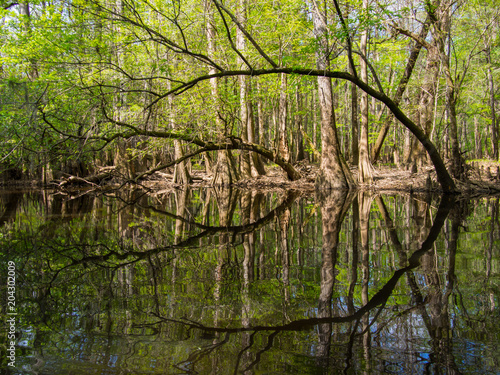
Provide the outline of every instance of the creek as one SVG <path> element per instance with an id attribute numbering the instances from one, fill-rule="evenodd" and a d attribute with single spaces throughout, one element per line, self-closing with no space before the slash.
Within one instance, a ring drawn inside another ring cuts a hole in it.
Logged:
<path id="1" fill-rule="evenodd" d="M 11 374 L 353 374 L 500 373 L 500 300 L 500 237 L 499 198 L 495 197 L 455 201 L 454 197 L 333 192 L 321 197 L 294 191 L 255 192 L 212 188 L 168 191 L 147 194 L 140 190 L 110 191 L 100 194 L 75 191 L 68 194 L 46 190 L 0 190 L 0 285 L 2 366 Z M 15 264 L 16 367 L 7 367 L 8 299 L 8 264 Z"/>

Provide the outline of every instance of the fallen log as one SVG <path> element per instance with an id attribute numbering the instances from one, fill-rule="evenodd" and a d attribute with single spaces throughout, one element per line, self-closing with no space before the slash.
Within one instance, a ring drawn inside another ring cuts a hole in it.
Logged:
<path id="1" fill-rule="evenodd" d="M 91 175 L 84 178 L 68 174 L 64 174 L 63 178 L 60 180 L 51 181 L 55 183 L 58 187 L 63 188 L 69 185 L 86 185 L 97 186 L 101 184 L 101 183 L 114 177 L 116 177 L 116 169 L 115 165 L 110 167 L 105 167 L 101 168 L 97 174 Z"/>

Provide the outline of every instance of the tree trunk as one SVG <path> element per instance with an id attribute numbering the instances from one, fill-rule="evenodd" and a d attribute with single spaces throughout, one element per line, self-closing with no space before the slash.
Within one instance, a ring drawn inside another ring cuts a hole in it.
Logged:
<path id="1" fill-rule="evenodd" d="M 186 163 L 183 161 L 175 165 L 174 170 L 173 178 L 173 182 L 178 184 L 185 185 L 190 183 L 191 179 Z M 174 158 L 176 159 L 180 158 L 184 156 L 184 151 L 181 142 L 178 140 L 174 140 Z"/>
<path id="2" fill-rule="evenodd" d="M 447 89 L 447 95 L 446 99 L 447 105 L 447 110 L 449 114 L 449 130 L 451 146 L 451 173 L 453 177 L 460 180 L 464 179 L 464 163 L 461 156 L 460 152 L 458 136 L 458 127 L 456 111 L 456 100 L 453 86 L 452 88 L 450 85 Z"/>
<path id="3" fill-rule="evenodd" d="M 248 138 L 250 143 L 254 143 L 263 145 L 265 144 L 260 142 L 264 140 L 263 133 L 261 127 L 263 127 L 263 115 L 261 105 L 261 101 L 259 97 L 256 105 L 257 109 L 257 122 L 255 122 L 254 109 L 254 104 L 251 100 L 249 103 L 249 117 Z M 262 175 L 266 174 L 264 163 L 260 155 L 256 153 L 251 153 L 251 170 L 253 176 Z M 257 91 L 258 95 L 261 94 L 257 82 Z"/>
<path id="4" fill-rule="evenodd" d="M 358 106 L 358 95 L 357 86 L 351 82 L 351 128 L 352 132 L 351 147 L 351 154 L 352 156 L 351 161 L 353 165 L 357 165 L 359 162 L 359 135 Z"/>
<path id="5" fill-rule="evenodd" d="M 427 57 L 425 71 L 420 93 L 419 102 L 417 113 L 418 119 L 418 124 L 428 138 L 432 129 L 432 124 L 434 116 L 434 107 L 438 78 L 441 64 L 444 63 L 443 58 L 444 49 L 447 32 L 447 17 L 446 13 L 450 5 L 436 1 L 434 5 L 427 7 L 428 17 L 431 17 L 432 39 L 427 49 Z M 427 157 L 423 147 L 414 137 L 411 148 L 410 158 L 406 161 L 414 169 L 418 168 L 425 164 Z"/>
<path id="6" fill-rule="evenodd" d="M 296 149 L 296 161 L 300 161 L 305 159 L 303 140 L 302 132 L 303 132 L 302 124 L 303 120 L 303 117 L 301 113 L 302 109 L 302 95 L 297 88 L 296 95 L 296 113 L 295 117 L 296 127 L 296 134 L 297 132 L 296 141 L 297 146 Z"/>
<path id="7" fill-rule="evenodd" d="M 30 5 L 29 1 L 23 1 L 19 3 L 19 10 L 20 14 L 24 16 L 23 23 L 23 29 L 27 37 L 31 39 L 32 30 Z M 33 81 L 37 79 L 39 75 L 37 64 L 37 61 L 34 59 L 30 59 L 29 70 L 26 72 L 29 80 Z"/>
<path id="8" fill-rule="evenodd" d="M 240 132 L 242 140 L 246 142 L 248 141 L 248 125 L 249 121 L 248 104 L 248 84 L 246 76 L 241 75 L 238 77 L 240 94 L 240 110 L 241 132 Z M 250 155 L 248 151 L 244 151 L 242 150 L 240 154 L 240 170 L 241 178 L 250 178 L 251 174 Z M 244 26 L 246 25 L 246 0 L 239 0 L 239 4 L 238 8 L 237 17 L 239 23 Z M 246 43 L 244 34 L 238 26 L 236 32 L 236 48 L 243 53 L 246 49 Z M 241 58 L 237 58 L 240 65 L 244 64 L 244 62 Z"/>
<path id="9" fill-rule="evenodd" d="M 187 168 L 187 163 L 182 161 L 174 166 L 174 172 L 172 180 L 173 183 L 177 183 L 183 185 L 189 184 L 191 181 L 191 177 Z M 171 94 L 168 99 L 169 114 L 170 120 L 170 125 L 173 131 L 177 127 L 175 121 L 174 115 L 175 111 L 174 112 L 173 98 Z M 181 142 L 175 138 L 174 143 L 174 159 L 176 160 L 184 156 L 184 151 Z M 167 86 L 171 85 L 171 81 L 167 81 Z"/>
<path id="10" fill-rule="evenodd" d="M 253 108 L 253 104 L 251 100 L 247 100 L 247 112 L 248 116 L 247 121 L 247 137 L 249 143 L 256 143 L 256 132 L 254 119 Z M 258 153 L 252 152 L 251 155 L 250 165 L 251 167 L 251 176 L 265 175 L 266 174 L 264 166 L 262 159 Z"/>
<path id="11" fill-rule="evenodd" d="M 264 164 L 260 155 L 254 152 L 250 155 L 252 156 L 251 163 L 252 171 L 252 175 L 256 176 L 261 175 L 266 175 Z M 258 143 L 254 138 L 249 136 L 249 142 L 252 143 Z"/>
<path id="12" fill-rule="evenodd" d="M 498 143 L 498 129 L 496 116 L 495 99 L 495 90 L 494 83 L 491 66 L 491 50 L 489 46 L 485 51 L 488 65 L 487 72 L 487 76 L 488 82 L 490 106 L 491 118 L 491 139 L 492 147 L 491 158 L 497 162 L 499 156 Z"/>
<path id="13" fill-rule="evenodd" d="M 321 121 L 321 133 L 322 151 L 320 169 L 317 177 L 316 184 L 316 189 L 348 189 L 355 186 L 355 182 L 351 173 L 341 153 L 339 140 L 337 132 L 334 108 L 333 105 L 333 95 L 331 81 L 331 77 L 318 76 L 318 96 L 320 105 Z M 317 51 L 317 66 L 318 70 L 329 70 L 329 59 L 328 61 L 329 48 L 327 35 L 328 29 L 326 22 L 326 18 L 319 9 L 315 1 L 313 4 L 313 19 L 314 33 L 319 43 Z"/>
<path id="14" fill-rule="evenodd" d="M 266 139 L 266 129 L 265 123 L 266 125 L 263 106 L 261 94 L 261 90 L 260 85 L 258 80 L 256 86 L 257 88 L 257 96 L 258 94 L 257 103 L 257 109 L 258 129 L 258 133 L 257 131 L 258 136 L 257 143 L 258 143 L 265 147 L 268 147 L 268 143 Z"/>
<path id="15" fill-rule="evenodd" d="M 483 156 L 482 151 L 482 135 L 479 129 L 479 124 L 478 117 L 476 114 L 474 117 L 474 124 L 475 144 L 475 155 L 476 159 L 482 159 Z"/>
<path id="16" fill-rule="evenodd" d="M 446 92 L 446 103 L 449 121 L 449 134 L 451 145 L 451 173 L 454 178 L 461 180 L 465 180 L 465 163 L 461 155 L 458 134 L 458 124 L 456 110 L 456 104 L 458 96 L 458 88 L 456 83 L 452 76 L 450 65 L 451 42 L 450 27 L 451 29 L 450 6 L 446 0 L 443 4 L 444 8 L 440 13 L 440 22 L 436 23 L 436 38 L 438 41 L 437 45 L 440 49 L 441 59 L 442 64 L 447 83 Z M 444 47 L 446 36 L 448 36 L 448 52 L 447 54 Z"/>
<path id="17" fill-rule="evenodd" d="M 232 161 L 232 154 L 227 150 L 217 151 L 217 161 L 215 166 L 213 169 L 214 176 L 213 183 L 216 185 L 229 185 L 233 183 L 237 180 L 237 176 L 234 172 L 231 161 Z M 205 4 L 205 10 L 207 14 L 207 19 L 206 30 L 208 45 L 208 56 L 213 57 L 216 50 L 216 46 L 215 39 L 216 35 L 213 5 L 211 1 L 207 0 Z M 219 132 L 223 131 L 224 127 L 218 114 L 220 113 L 220 102 L 218 88 L 218 78 L 211 78 L 210 81 L 212 102 L 213 104 L 213 111 L 215 114 L 215 123 L 217 131 Z M 216 73 L 216 69 L 212 67 L 208 73 L 212 74 Z M 228 134 L 222 134 L 225 136 Z"/>
<path id="18" fill-rule="evenodd" d="M 362 91 L 361 96 L 360 105 L 361 119 L 360 136 L 359 151 L 358 170 L 359 175 L 358 176 L 359 182 L 366 184 L 371 184 L 373 181 L 373 169 L 370 162 L 368 145 L 369 117 L 368 94 Z M 367 50 L 368 30 L 365 28 L 362 32 L 360 43 L 361 52 L 367 59 Z M 360 77 L 363 82 L 368 83 L 367 63 L 363 57 L 360 61 Z M 368 0 L 363 0 L 363 9 L 367 14 Z"/>
<path id="19" fill-rule="evenodd" d="M 278 136 L 278 152 L 288 163 L 290 160 L 290 153 L 288 141 L 287 136 L 287 123 L 288 111 L 287 88 L 287 74 L 281 74 L 281 75 L 279 107 L 278 130 L 277 138 Z"/>
<path id="20" fill-rule="evenodd" d="M 313 90 L 313 95 L 311 103 L 312 105 L 313 121 L 313 138 L 312 143 L 314 147 L 314 151 L 318 149 L 318 134 L 317 127 L 318 123 L 317 114 L 317 103 L 318 101 L 316 100 L 317 92 L 316 90 Z M 320 161 L 320 158 L 315 154 L 313 154 L 313 158 L 312 158 L 314 162 Z"/>
<path id="21" fill-rule="evenodd" d="M 436 85 L 439 71 L 439 62 L 438 47 L 434 44 L 431 49 L 427 51 L 427 60 L 423 82 L 421 88 L 417 113 L 418 119 L 418 124 L 428 138 L 431 132 L 433 115 Z M 412 138 L 410 157 L 406 162 L 410 165 L 412 169 L 417 169 L 425 164 L 426 160 L 426 155 L 422 146 L 417 139 Z M 435 37 L 432 42 L 436 43 Z"/>

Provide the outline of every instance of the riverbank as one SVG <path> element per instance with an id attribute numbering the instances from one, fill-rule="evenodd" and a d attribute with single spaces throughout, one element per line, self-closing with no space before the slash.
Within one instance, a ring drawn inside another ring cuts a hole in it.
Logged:
<path id="1" fill-rule="evenodd" d="M 358 190 L 370 190 L 378 192 L 395 192 L 408 193 L 419 192 L 440 193 L 441 189 L 434 170 L 431 166 L 425 167 L 416 173 L 408 170 L 388 165 L 381 165 L 374 168 L 374 178 L 372 184 L 358 184 Z M 289 181 L 280 167 L 269 167 L 265 176 L 256 176 L 249 179 L 242 179 L 232 186 L 239 188 L 265 191 L 279 189 L 308 191 L 315 192 L 315 181 L 319 168 L 317 164 L 297 163 L 295 166 L 300 172 L 303 177 L 296 181 Z M 466 195 L 481 194 L 495 194 L 500 193 L 500 175 L 497 171 L 498 163 L 487 161 L 475 161 L 468 165 L 468 182 L 455 181 L 460 192 Z M 180 185 L 172 183 L 172 175 L 158 173 L 146 182 L 142 185 L 154 190 L 182 187 Z M 201 171 L 193 171 L 193 187 L 212 186 L 212 178 Z M 358 180 L 358 168 L 350 166 L 355 180 Z"/>
<path id="2" fill-rule="evenodd" d="M 440 193 L 441 191 L 434 169 L 430 166 L 422 168 L 419 172 L 415 172 L 394 166 L 388 165 L 378 165 L 374 170 L 373 184 L 358 184 L 358 189 L 380 192 L 418 193 Z M 303 177 L 298 180 L 291 182 L 279 166 L 267 166 L 265 175 L 240 180 L 230 186 L 237 188 L 263 191 L 276 190 L 297 190 L 315 192 L 315 180 L 320 167 L 316 164 L 311 164 L 304 162 L 299 162 L 294 165 Z M 483 194 L 500 194 L 500 168 L 499 163 L 485 160 L 479 161 L 468 161 L 467 182 L 455 181 L 460 192 L 465 195 Z M 0 186 L 23 187 L 34 187 L 64 189 L 79 187 L 86 187 L 94 190 L 120 188 L 131 183 L 117 177 L 111 173 L 110 177 L 99 182 L 85 178 L 70 176 L 63 179 L 52 181 L 48 184 L 42 184 L 38 181 L 14 180 L 3 181 Z M 168 190 L 182 188 L 182 185 L 172 182 L 174 175 L 164 172 L 157 172 L 136 184 L 140 187 L 153 192 L 160 192 Z M 213 186 L 213 177 L 202 170 L 193 170 L 191 174 L 192 180 L 189 186 L 195 188 Z M 351 166 L 351 171 L 358 181 L 358 168 Z"/>

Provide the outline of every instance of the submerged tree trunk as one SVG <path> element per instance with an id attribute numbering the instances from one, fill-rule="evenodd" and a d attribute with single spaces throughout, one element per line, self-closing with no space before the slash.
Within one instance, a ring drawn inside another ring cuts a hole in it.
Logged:
<path id="1" fill-rule="evenodd" d="M 215 305 L 214 318 L 214 325 L 217 326 L 219 318 L 220 303 L 224 282 L 224 274 L 223 270 L 231 256 L 230 252 L 231 248 L 231 238 L 229 233 L 221 231 L 218 240 L 218 246 L 217 253 L 218 257 L 217 264 L 214 271 L 215 275 L 214 298 Z M 220 189 L 216 187 L 214 190 L 218 211 L 218 225 L 221 227 L 227 227 L 231 225 L 235 206 L 236 208 L 237 194 L 230 187 Z"/>
<path id="2" fill-rule="evenodd" d="M 370 256 L 369 233 L 369 220 L 372 197 L 367 192 L 363 192 L 358 195 L 359 207 L 360 227 L 361 249 L 362 256 L 361 265 L 362 270 L 361 291 L 361 301 L 363 306 L 367 305 L 369 301 L 370 269 Z M 367 364 L 370 364 L 371 333 L 369 327 L 370 318 L 369 314 L 364 314 L 361 320 L 362 324 L 363 336 L 363 346 L 364 358 Z M 367 368 L 369 370 L 368 365 Z"/>
<path id="3" fill-rule="evenodd" d="M 359 231 L 359 205 L 358 200 L 356 195 L 353 200 L 352 207 L 352 231 L 351 229 L 352 246 L 350 250 L 351 258 L 350 265 L 351 263 L 351 268 L 349 276 L 349 287 L 347 295 L 347 308 L 350 315 L 354 314 L 355 310 L 354 303 L 354 295 L 358 279 L 358 253 Z"/>
<path id="4" fill-rule="evenodd" d="M 430 340 L 428 340 L 436 357 L 436 363 L 446 374 L 460 374 L 461 372 L 454 356 L 453 336 L 449 333 L 453 331 L 454 318 L 450 312 L 450 300 L 453 296 L 457 277 L 455 273 L 455 265 L 459 230 L 461 223 L 458 213 L 458 205 L 455 205 L 451 212 L 450 218 L 451 224 L 448 240 L 447 255 L 448 261 L 447 265 L 443 264 L 442 268 L 446 268 L 446 275 L 444 269 L 438 273 L 435 265 L 437 261 L 436 255 L 430 252 L 425 255 L 427 258 L 422 261 L 422 271 L 426 286 L 427 294 L 425 297 L 425 304 L 426 308 L 422 309 L 423 321 L 426 326 Z"/>
<path id="5" fill-rule="evenodd" d="M 176 215 L 177 219 L 175 220 L 174 239 L 174 244 L 177 244 L 182 241 L 182 237 L 184 234 L 186 224 L 184 220 L 180 219 L 184 217 L 187 205 L 190 189 L 189 191 L 189 187 L 186 187 L 182 190 L 178 190 L 174 191 L 174 195 L 176 203 Z"/>
<path id="6" fill-rule="evenodd" d="M 281 261 L 282 269 L 281 279 L 283 283 L 284 294 L 283 296 L 285 304 L 289 304 L 291 299 L 290 290 L 290 256 L 289 233 L 289 229 L 291 217 L 291 213 L 289 208 L 287 208 L 279 215 L 278 220 L 279 227 L 278 236 L 278 248 L 280 252 Z"/>

